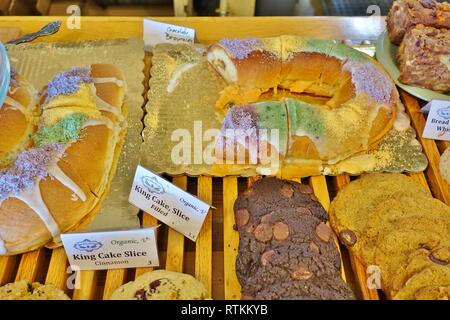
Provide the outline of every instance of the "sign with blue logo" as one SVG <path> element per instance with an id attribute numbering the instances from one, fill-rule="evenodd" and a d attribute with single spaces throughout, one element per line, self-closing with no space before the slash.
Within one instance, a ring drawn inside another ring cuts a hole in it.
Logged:
<path id="1" fill-rule="evenodd" d="M 155 232 L 155 228 L 147 228 L 145 229 L 112 231 L 104 232 L 76 233 L 61 234 L 61 238 L 71 266 L 76 266 L 81 270 L 95 270 L 124 268 L 147 267 L 158 266 L 159 264 Z"/>
<path id="2" fill-rule="evenodd" d="M 433 100 L 422 109 L 424 112 L 429 111 L 427 120 L 422 137 L 437 140 L 443 140 L 450 141 L 450 101 L 437 100 Z"/>
<path id="3" fill-rule="evenodd" d="M 195 242 L 211 206 L 167 181 L 150 171 L 138 165 L 129 198 L 129 202 L 149 214 L 150 214 L 170 227 L 183 234 Z"/>
<path id="4" fill-rule="evenodd" d="M 85 239 L 76 243 L 75 243 L 73 247 L 79 251 L 90 252 L 92 252 L 100 249 L 103 245 L 102 243 L 94 240 Z"/>

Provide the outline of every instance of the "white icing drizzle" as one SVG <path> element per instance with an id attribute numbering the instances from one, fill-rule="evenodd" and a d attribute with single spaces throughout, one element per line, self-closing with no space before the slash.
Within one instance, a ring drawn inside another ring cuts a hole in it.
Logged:
<path id="1" fill-rule="evenodd" d="M 39 185 L 39 181 L 37 181 L 32 189 L 28 190 L 24 190 L 21 194 L 14 197 L 22 201 L 28 205 L 41 219 L 44 223 L 54 239 L 59 239 L 60 234 L 60 230 L 58 225 L 49 211 L 47 207 L 42 198 Z"/>
<path id="2" fill-rule="evenodd" d="M 112 131 L 115 138 L 117 138 L 120 132 L 121 128 L 113 123 L 110 119 L 106 118 L 102 118 L 104 119 L 90 119 L 86 121 L 82 128 L 82 129 L 87 127 L 90 126 L 94 126 L 103 125 L 105 126 Z"/>
<path id="3" fill-rule="evenodd" d="M 168 93 L 172 93 L 175 89 L 177 86 L 182 75 L 193 67 L 195 66 L 195 64 L 189 63 L 188 63 L 184 65 L 176 71 L 173 74 L 167 86 L 166 90 Z"/>
<path id="4" fill-rule="evenodd" d="M 14 109 L 15 109 L 22 112 L 25 116 L 26 115 L 28 114 L 28 110 L 21 104 L 15 100 L 8 96 L 6 96 L 6 98 L 4 102 L 4 104 L 7 104 Z"/>
<path id="5" fill-rule="evenodd" d="M 2 255 L 6 255 L 8 251 L 7 250 L 4 242 L 0 237 L 0 256 Z"/>
<path id="6" fill-rule="evenodd" d="M 81 188 L 71 179 L 60 169 L 56 162 L 55 161 L 48 169 L 49 174 L 59 181 L 65 186 L 76 194 L 83 202 L 87 200 L 87 198 L 85 194 Z"/>
<path id="7" fill-rule="evenodd" d="M 10 85 L 8 92 L 9 94 L 13 95 L 21 88 L 19 87 L 15 87 L 13 90 L 11 86 Z"/>
<path id="8" fill-rule="evenodd" d="M 92 79 L 95 84 L 112 83 L 116 84 L 119 87 L 123 87 L 124 85 L 124 81 L 121 80 L 114 77 L 104 77 L 100 78 L 94 78 Z"/>
<path id="9" fill-rule="evenodd" d="M 109 129 L 113 131 L 115 131 L 116 127 L 111 120 L 107 118 L 101 119 L 97 119 L 91 118 L 86 121 L 82 127 L 82 129 L 88 127 L 88 126 L 92 126 L 105 125 Z"/>
<path id="10" fill-rule="evenodd" d="M 396 118 L 394 122 L 394 129 L 398 131 L 406 131 L 410 126 L 410 119 L 407 114 L 406 115 L 405 109 L 403 104 L 399 102 L 396 106 L 397 108 L 397 113 Z"/>
<path id="11" fill-rule="evenodd" d="M 120 120 L 118 121 L 123 121 L 125 117 L 121 114 L 121 110 L 118 108 L 113 106 L 102 99 L 97 95 L 97 90 L 94 84 L 91 84 L 91 89 L 95 97 L 96 103 L 100 108 L 100 110 L 107 111 L 112 113 Z"/>

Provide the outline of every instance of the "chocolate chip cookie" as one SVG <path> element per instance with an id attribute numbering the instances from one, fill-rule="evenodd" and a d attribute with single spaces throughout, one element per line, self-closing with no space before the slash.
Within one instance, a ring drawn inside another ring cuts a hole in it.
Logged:
<path id="1" fill-rule="evenodd" d="M 448 266 L 436 265 L 429 267 L 414 275 L 408 280 L 403 288 L 396 294 L 393 297 L 394 300 L 411 300 L 416 298 L 416 293 L 418 293 L 422 288 L 432 286 L 446 287 L 450 286 L 450 267 Z"/>
<path id="2" fill-rule="evenodd" d="M 410 178 L 401 174 L 367 174 L 348 184 L 341 190 L 332 202 L 330 208 L 330 223 L 332 227 L 338 235 L 342 243 L 359 255 L 361 248 L 361 242 L 357 240 L 363 236 L 360 233 L 367 225 L 368 218 L 375 207 L 385 200 L 394 198 L 405 194 L 414 195 L 421 195 L 428 196 L 428 192 L 419 184 Z"/>
<path id="3" fill-rule="evenodd" d="M 414 294 L 414 298 L 417 300 L 449 300 L 450 298 L 450 286 L 427 286 L 420 289 Z"/>
<path id="4" fill-rule="evenodd" d="M 334 234 L 328 226 L 312 215 L 299 214 L 295 208 L 277 209 L 255 222 L 256 228 L 245 229 L 241 233 L 239 252 L 245 253 L 238 256 L 236 266 L 238 277 L 245 293 L 252 295 L 259 290 L 279 280 L 290 278 L 297 280 L 305 278 L 319 277 L 323 275 L 340 273 L 340 257 L 334 241 Z"/>
<path id="5" fill-rule="evenodd" d="M 329 226 L 325 224 L 327 214 L 314 196 L 310 187 L 294 182 L 268 178 L 259 181 L 241 195 L 235 203 L 235 219 L 237 228 L 240 234 L 239 250 L 236 262 L 236 269 L 238 278 L 241 284 L 243 297 L 262 299 L 336 299 L 352 298 L 353 295 L 341 278 L 340 267 L 341 263 L 340 256 L 335 243 L 335 235 Z"/>
<path id="6" fill-rule="evenodd" d="M 339 238 L 366 266 L 373 265 L 380 267 L 383 288 L 388 297 L 396 299 L 420 299 L 435 296 L 442 297 L 445 293 L 445 288 L 449 286 L 450 276 L 450 240 L 448 236 L 450 232 L 450 207 L 435 198 L 412 179 L 406 176 L 395 174 L 370 174 L 352 182 L 341 191 L 331 205 L 330 216 L 333 228 L 339 233 Z"/>
<path id="7" fill-rule="evenodd" d="M 394 296 L 399 290 L 404 287 L 408 279 L 427 268 L 437 265 L 446 266 L 450 266 L 450 241 L 448 244 L 443 246 L 432 249 L 424 246 L 410 254 L 405 264 L 400 266 L 393 277 L 390 289 L 390 296 Z"/>
<path id="8" fill-rule="evenodd" d="M 255 220 L 277 209 L 288 208 L 297 208 L 304 213 L 312 215 L 323 221 L 328 220 L 328 215 L 314 195 L 311 187 L 303 184 L 290 181 L 273 178 L 265 178 L 256 182 L 240 196 L 235 202 L 234 209 L 237 227 L 247 221 L 250 213 Z"/>
<path id="9" fill-rule="evenodd" d="M 7 284 L 1 287 L 0 288 L 0 300 L 70 300 L 70 298 L 60 289 L 50 284 L 45 285 L 35 282 L 33 283 L 29 281 L 25 280 L 21 280 L 16 282 Z"/>
<path id="10" fill-rule="evenodd" d="M 361 240 L 363 245 L 360 250 L 361 258 L 366 261 L 370 262 L 374 261 L 374 255 L 380 235 L 387 234 L 394 230 L 406 230 L 410 229 L 419 230 L 423 230 L 436 233 L 443 241 L 446 235 L 450 234 L 450 207 L 439 201 L 428 196 L 416 195 L 404 195 L 385 200 L 373 209 L 367 219 L 367 226 L 358 232 L 364 234 Z M 410 243 L 414 241 L 413 239 L 404 239 L 406 243 Z M 393 243 L 392 245 L 399 249 L 401 244 Z"/>
<path id="11" fill-rule="evenodd" d="M 208 292 L 203 284 L 190 275 L 181 273 L 162 270 L 155 270 L 157 271 L 148 272 L 140 276 L 134 280 L 123 285 L 114 291 L 109 300 L 204 300 L 209 298 Z"/>
<path id="12" fill-rule="evenodd" d="M 344 282 L 339 277 L 333 276 L 324 276 L 309 280 L 301 280 L 293 281 L 289 279 L 276 282 L 273 285 L 265 287 L 253 296 L 246 296 L 247 299 L 266 300 L 354 300 L 354 294 Z"/>

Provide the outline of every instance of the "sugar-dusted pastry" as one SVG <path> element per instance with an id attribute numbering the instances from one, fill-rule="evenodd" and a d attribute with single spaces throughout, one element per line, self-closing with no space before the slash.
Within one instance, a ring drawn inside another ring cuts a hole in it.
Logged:
<path id="1" fill-rule="evenodd" d="M 366 151 L 376 145 L 394 125 L 395 120 L 404 116 L 398 93 L 393 82 L 381 66 L 368 56 L 345 45 L 328 40 L 307 39 L 296 36 L 282 36 L 277 38 L 255 39 L 228 39 L 211 46 L 207 52 L 207 58 L 215 69 L 222 75 L 228 85 L 221 93 L 216 105 L 217 110 L 222 112 L 232 105 L 239 107 L 267 97 L 261 95 L 270 88 L 274 88 L 274 96 L 279 88 L 291 94 L 306 94 L 324 98 L 309 104 L 299 98 L 290 97 L 286 102 L 289 121 L 289 143 L 287 155 L 295 155 L 296 159 L 318 160 L 327 163 L 334 163 L 362 151 Z M 336 126 L 342 129 L 336 132 Z"/>
<path id="2" fill-rule="evenodd" d="M 401 72 L 399 77 L 399 81 L 406 84 L 417 86 L 441 92 L 445 92 L 450 91 L 450 29 L 440 29 L 418 25 L 407 32 L 402 43 L 401 43 L 397 58 Z"/>
<path id="3" fill-rule="evenodd" d="M 270 102 L 263 102 L 245 106 L 233 107 L 229 109 L 224 119 L 220 134 L 217 138 L 216 147 L 216 157 L 218 163 L 221 159 L 225 163 L 242 163 L 265 164 L 274 159 L 278 160 L 286 155 L 288 139 L 288 127 L 286 109 L 283 102 L 274 101 Z"/>
<path id="4" fill-rule="evenodd" d="M 21 152 L 11 160 L 8 166 L 0 170 L 0 255 L 11 255 L 35 249 L 52 242 L 58 243 L 60 234 L 75 229 L 79 226 L 88 222 L 96 213 L 107 192 L 117 164 L 126 129 L 125 117 L 128 111 L 125 98 L 126 88 L 122 73 L 114 65 L 91 65 L 93 66 L 73 68 L 58 75 L 49 82 L 41 97 L 41 112 L 36 129 L 30 136 L 30 147 Z"/>
<path id="5" fill-rule="evenodd" d="M 209 295 L 204 285 L 193 277 L 189 275 L 181 273 L 162 270 L 151 271 L 140 276 L 133 281 L 123 285 L 113 292 L 110 298 L 112 300 L 202 300 L 209 299 Z"/>
<path id="6" fill-rule="evenodd" d="M 63 291 L 56 287 L 50 284 L 43 285 L 39 283 L 35 282 L 34 283 L 24 280 L 16 282 L 7 284 L 1 287 L 0 288 L 0 300 L 71 300 Z"/>
<path id="7" fill-rule="evenodd" d="M 434 0 L 395 0 L 387 17 L 387 27 L 390 39 L 392 43 L 399 45 L 408 31 L 416 25 L 420 24 L 437 28 L 450 28 L 450 5 L 446 2 L 441 3 Z"/>

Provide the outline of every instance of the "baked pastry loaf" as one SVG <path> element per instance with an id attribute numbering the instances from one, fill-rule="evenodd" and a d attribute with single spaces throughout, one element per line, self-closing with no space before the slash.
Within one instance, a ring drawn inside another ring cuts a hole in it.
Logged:
<path id="1" fill-rule="evenodd" d="M 63 291 L 58 288 L 54 286 L 49 284 L 43 285 L 37 282 L 33 283 L 25 280 L 23 280 L 16 282 L 7 284 L 1 287 L 0 288 L 0 300 L 71 300 Z"/>
<path id="2" fill-rule="evenodd" d="M 202 300 L 209 299 L 209 295 L 204 285 L 193 277 L 189 275 L 181 273 L 162 270 L 156 270 L 140 276 L 133 281 L 121 286 L 111 295 L 110 300 Z"/>
<path id="3" fill-rule="evenodd" d="M 410 29 L 419 24 L 437 28 L 450 28 L 450 6 L 447 2 L 441 3 L 434 0 L 395 0 L 387 18 L 387 28 L 391 42 L 398 45 L 401 43 L 405 35 Z"/>
<path id="4" fill-rule="evenodd" d="M 0 255 L 11 255 L 35 249 L 47 244 L 52 241 L 58 243 L 60 233 L 72 230 L 81 223 L 95 214 L 107 192 L 117 164 L 126 129 L 125 117 L 127 113 L 127 107 L 125 99 L 126 88 L 123 75 L 114 65 L 93 65 L 88 67 L 71 69 L 58 75 L 50 81 L 41 96 L 41 113 L 36 131 L 32 135 L 32 146 L 18 155 L 9 166 L 0 171 Z"/>
<path id="5" fill-rule="evenodd" d="M 397 58 L 401 72 L 398 80 L 406 84 L 418 86 L 440 92 L 445 92 L 450 91 L 450 29 L 439 29 L 418 25 L 407 32 L 400 46 Z"/>
<path id="6" fill-rule="evenodd" d="M 229 106 L 239 106 L 257 102 L 260 99 L 267 99 L 267 94 L 261 95 L 269 89 L 285 90 L 299 98 L 283 100 L 286 106 L 289 120 L 289 142 L 286 154 L 303 159 L 319 160 L 330 163 L 337 162 L 357 152 L 366 150 L 379 142 L 392 127 L 399 113 L 401 103 L 395 85 L 381 66 L 368 56 L 345 45 L 328 40 L 306 39 L 296 36 L 282 36 L 277 38 L 259 39 L 230 39 L 224 40 L 210 47 L 207 52 L 207 58 L 229 85 L 222 91 L 215 107 L 222 112 L 226 112 Z M 301 94 L 306 94 L 322 98 L 323 103 L 309 103 L 302 101 Z M 364 133 L 355 135 L 354 132 L 362 129 Z M 334 145 L 334 150 L 328 150 L 330 145 Z M 299 111 L 303 115 L 297 118 Z M 336 125 L 341 129 L 336 131 Z"/>
<path id="7" fill-rule="evenodd" d="M 30 141 L 29 137 L 33 132 L 36 124 L 37 104 L 37 91 L 21 76 L 16 72 L 14 68 L 11 68 L 11 73 L 10 86 L 5 100 L 3 106 L 0 106 L 0 168 L 8 166 L 13 158 L 21 151 L 28 147 Z"/>
<path id="8" fill-rule="evenodd" d="M 312 190 L 309 186 L 293 182 L 271 178 L 266 178 L 256 182 L 236 200 L 234 207 L 236 226 L 240 236 L 239 249 L 236 261 L 236 271 L 241 287 L 243 299 L 354 299 L 353 293 L 341 278 L 341 264 L 340 255 L 335 243 L 335 236 L 330 227 L 326 225 L 327 214 L 315 197 Z"/>

